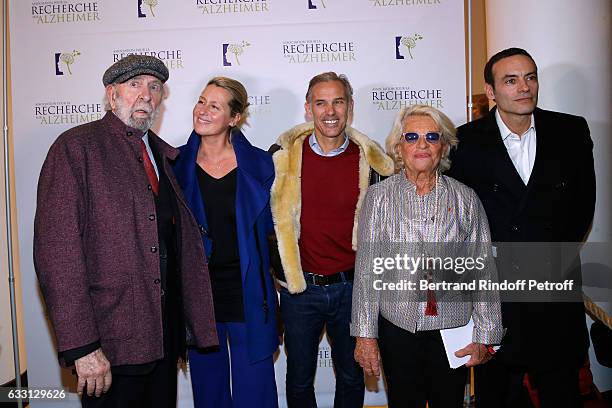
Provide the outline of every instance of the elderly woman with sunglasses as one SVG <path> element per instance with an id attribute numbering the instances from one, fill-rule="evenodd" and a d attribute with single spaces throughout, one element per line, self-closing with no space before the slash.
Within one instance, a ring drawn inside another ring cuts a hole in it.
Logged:
<path id="1" fill-rule="evenodd" d="M 475 192 L 459 182 L 440 173 L 450 168 L 449 151 L 458 144 L 453 123 L 440 111 L 426 105 L 415 105 L 401 110 L 387 139 L 387 150 L 396 162 L 397 174 L 369 188 L 359 218 L 357 258 L 353 296 L 351 334 L 357 338 L 355 358 L 369 375 L 379 376 L 381 358 L 386 378 L 389 408 L 425 407 L 428 401 L 430 408 L 462 407 L 468 367 L 489 361 L 493 351 L 489 346 L 501 342 L 502 332 L 499 294 L 493 291 L 478 291 L 478 281 L 494 279 L 495 268 L 491 253 L 490 234 L 484 210 Z M 471 341 L 455 355 L 470 357 L 465 366 L 455 369 L 450 368 L 440 331 L 444 329 L 465 326 L 472 317 L 474 324 Z"/>

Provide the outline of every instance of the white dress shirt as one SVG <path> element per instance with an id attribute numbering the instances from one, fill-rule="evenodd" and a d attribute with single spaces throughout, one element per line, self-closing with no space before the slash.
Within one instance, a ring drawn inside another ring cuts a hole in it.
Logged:
<path id="1" fill-rule="evenodd" d="M 504 144 L 513 163 L 515 168 L 523 181 L 525 185 L 527 185 L 534 165 L 536 153 L 536 131 L 534 123 L 533 113 L 530 118 L 531 122 L 529 128 L 520 136 L 512 132 L 503 121 L 497 109 L 495 114 L 498 127 Z"/>
<path id="2" fill-rule="evenodd" d="M 148 131 L 143 135 L 142 139 L 144 143 L 151 162 L 152 164 L 158 179 L 159 179 L 159 173 L 155 159 L 149 143 L 148 132 Z"/>
<path id="3" fill-rule="evenodd" d="M 329 157 L 333 157 L 338 155 L 344 152 L 347 148 L 349 144 L 349 138 L 345 133 L 344 140 L 343 144 L 339 147 L 330 151 L 327 153 L 324 152 L 318 143 L 314 133 L 312 133 L 308 140 L 310 146 L 315 153 L 320 156 Z"/>

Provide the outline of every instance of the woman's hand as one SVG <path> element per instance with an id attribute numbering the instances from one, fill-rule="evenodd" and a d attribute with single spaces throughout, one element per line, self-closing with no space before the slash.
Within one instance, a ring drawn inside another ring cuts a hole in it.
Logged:
<path id="1" fill-rule="evenodd" d="M 455 352 L 455 357 L 464 357 L 470 354 L 470 359 L 465 365 L 466 367 L 470 367 L 486 363 L 492 358 L 492 354 L 488 350 L 487 346 L 477 343 L 471 343 L 464 348 Z"/>
<path id="2" fill-rule="evenodd" d="M 377 339 L 357 337 L 354 355 L 355 360 L 360 364 L 366 374 L 370 376 L 374 376 L 378 378 L 380 375 L 380 356 L 377 343 Z"/>

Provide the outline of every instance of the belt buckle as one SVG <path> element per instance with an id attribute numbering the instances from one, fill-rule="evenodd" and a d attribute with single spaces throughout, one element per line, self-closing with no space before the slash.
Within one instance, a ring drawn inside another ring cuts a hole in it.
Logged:
<path id="1" fill-rule="evenodd" d="M 322 275 L 313 274 L 313 283 L 318 286 L 327 286 L 328 284 L 326 281 L 326 277 Z"/>
<path id="2" fill-rule="evenodd" d="M 321 275 L 319 275 L 312 273 L 308 272 L 305 274 L 309 279 L 310 283 L 316 286 L 327 286 L 325 276 Z"/>

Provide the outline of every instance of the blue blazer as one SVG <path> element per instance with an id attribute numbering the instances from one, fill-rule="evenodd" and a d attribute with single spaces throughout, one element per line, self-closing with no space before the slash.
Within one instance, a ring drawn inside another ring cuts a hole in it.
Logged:
<path id="1" fill-rule="evenodd" d="M 276 320 L 277 296 L 270 270 L 267 234 L 273 232 L 273 226 L 270 205 L 270 191 L 274 178 L 274 168 L 271 156 L 266 152 L 252 145 L 239 130 L 233 130 L 231 140 L 237 159 L 236 217 L 238 245 L 243 288 L 244 312 L 247 333 L 249 358 L 251 362 L 256 362 L 271 356 L 276 350 L 279 343 Z M 206 233 L 208 226 L 196 172 L 196 160 L 201 138 L 193 130 L 186 145 L 180 147 L 180 154 L 173 166 L 174 173 L 184 193 L 185 198 L 199 225 L 207 257 L 211 255 L 212 241 Z"/>

